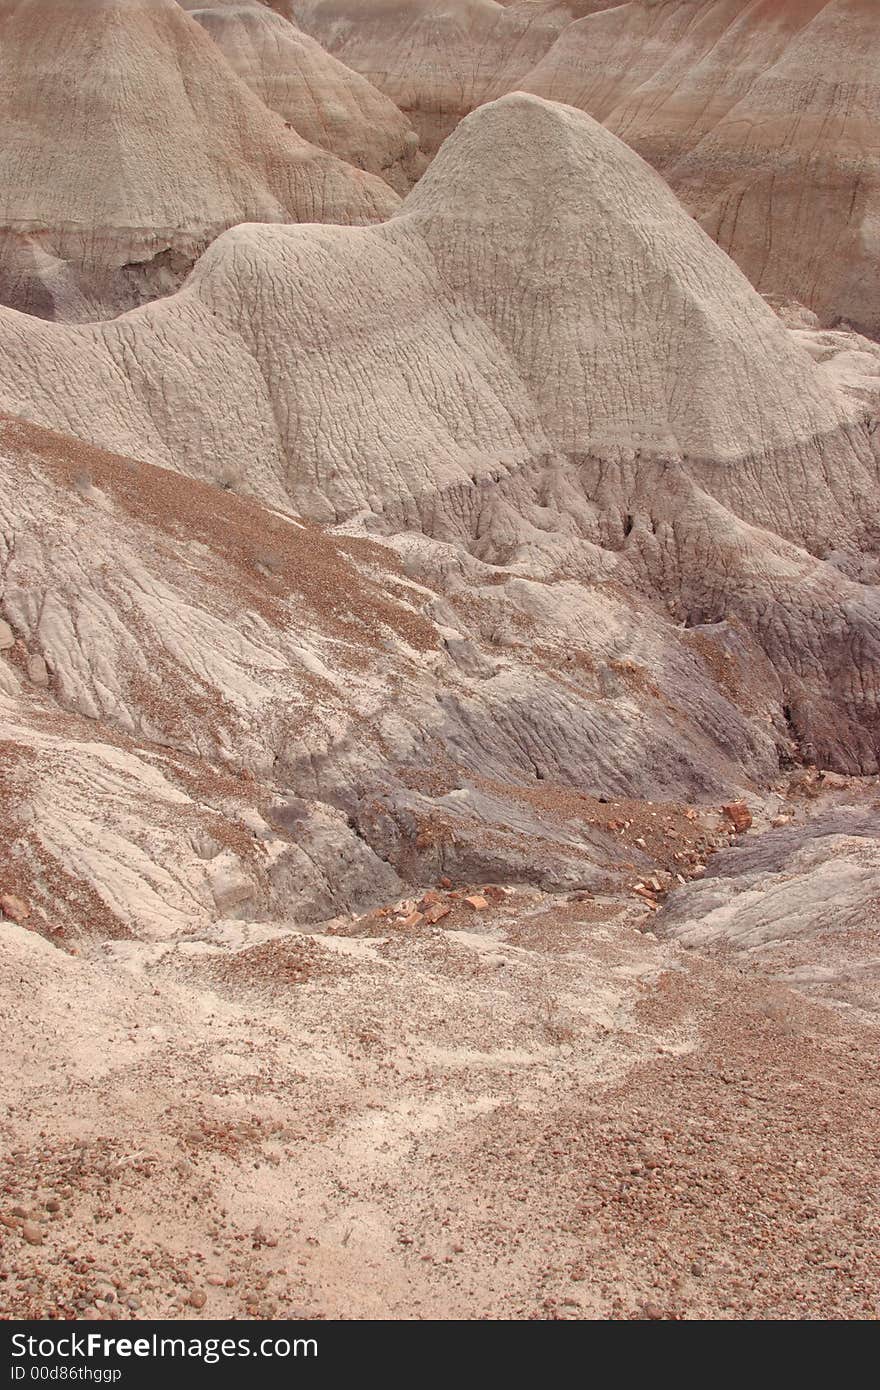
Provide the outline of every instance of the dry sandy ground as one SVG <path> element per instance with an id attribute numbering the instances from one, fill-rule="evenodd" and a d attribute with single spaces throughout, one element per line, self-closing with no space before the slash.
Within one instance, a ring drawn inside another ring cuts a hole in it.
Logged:
<path id="1" fill-rule="evenodd" d="M 335 920 L 315 930 L 230 922 L 166 943 L 96 942 L 77 957 L 11 922 L 3 922 L 2 994 L 15 1002 L 2 1021 L 6 1071 L 0 1176 L 0 1312 L 5 1317 L 470 1318 L 875 1318 L 880 1310 L 877 1187 L 880 1089 L 876 989 L 861 988 L 857 1006 L 838 995 L 797 992 L 774 977 L 774 963 L 716 939 L 700 947 L 663 937 L 666 916 L 678 932 L 676 902 L 654 914 L 638 897 L 550 896 L 519 887 L 476 911 L 458 898 L 437 925 L 403 926 L 394 915 Z M 716 854 L 708 875 L 724 877 L 743 842 Z M 793 808 L 805 830 L 819 812 L 813 802 Z M 864 805 L 878 797 L 873 778 Z"/>

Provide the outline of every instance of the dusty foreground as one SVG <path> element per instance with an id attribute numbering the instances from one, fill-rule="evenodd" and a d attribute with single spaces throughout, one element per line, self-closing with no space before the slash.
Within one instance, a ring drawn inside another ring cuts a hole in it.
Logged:
<path id="1" fill-rule="evenodd" d="M 2 1117 L 0 1312 L 11 1317 L 608 1318 L 875 1318 L 880 1310 L 877 1186 L 880 1098 L 877 1033 L 880 884 L 875 778 L 851 790 L 800 801 L 773 829 L 757 827 L 711 857 L 708 871 L 655 908 L 646 898 L 496 889 L 478 907 L 440 890 L 445 916 L 404 926 L 410 907 L 303 930 L 234 921 L 163 944 L 123 941 L 89 944 L 78 957 L 10 921 L 3 921 L 3 1041 L 9 1102 Z"/>

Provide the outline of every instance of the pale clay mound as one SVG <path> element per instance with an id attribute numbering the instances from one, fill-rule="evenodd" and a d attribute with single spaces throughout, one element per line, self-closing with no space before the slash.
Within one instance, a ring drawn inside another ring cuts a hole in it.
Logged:
<path id="1" fill-rule="evenodd" d="M 201 27 L 171 0 L 20 0 L 0 7 L 0 111 L 4 132 L 0 163 L 0 300 L 34 315 L 74 321 L 105 318 L 176 288 L 202 250 L 226 227 L 245 221 L 362 223 L 379 220 L 393 210 L 399 200 L 385 182 L 308 143 L 276 113 L 269 110 L 229 66 Z M 51 128 L 51 140 L 38 134 Z"/>
<path id="2" fill-rule="evenodd" d="M 419 152 L 418 138 L 407 119 L 385 94 L 322 49 L 319 43 L 290 22 L 254 0 L 208 4 L 203 0 L 188 0 L 183 5 L 210 36 L 236 73 L 269 108 L 277 112 L 301 137 L 356 166 L 384 178 L 397 192 L 406 193 L 424 169 L 424 159 Z"/>
<path id="3" fill-rule="evenodd" d="M 770 660 L 778 681 L 777 709 L 808 756 L 853 772 L 876 770 L 877 580 L 870 557 L 876 536 L 878 354 L 865 339 L 787 330 L 731 263 L 689 219 L 661 179 L 614 137 L 580 112 L 519 94 L 482 108 L 462 123 L 398 214 L 375 229 L 239 227 L 216 240 L 182 292 L 108 324 L 69 328 L 6 312 L 0 318 L 5 363 L 0 402 L 7 410 L 125 453 L 218 481 L 309 518 L 401 537 L 424 573 L 481 564 L 540 583 L 559 578 L 621 586 L 686 624 L 740 622 Z"/>
<path id="4" fill-rule="evenodd" d="M 770 6 L 714 1 L 699 4 L 625 5 L 571 24 L 522 87 L 589 111 L 661 170 L 687 206 L 761 291 L 795 297 L 817 313 L 824 324 L 844 320 L 875 336 L 880 335 L 880 66 L 880 8 L 871 0 L 785 0 Z"/>
<path id="5" fill-rule="evenodd" d="M 792 297 L 816 312 L 826 327 L 844 321 L 875 337 L 880 333 L 880 89 L 877 56 L 880 45 L 880 9 L 874 0 L 674 0 L 585 5 L 497 4 L 492 0 L 461 0 L 443 6 L 441 17 L 424 0 L 291 0 L 291 12 L 322 44 L 366 76 L 408 112 L 431 148 L 473 107 L 515 87 L 579 107 L 600 120 L 664 173 L 687 206 L 762 292 Z"/>

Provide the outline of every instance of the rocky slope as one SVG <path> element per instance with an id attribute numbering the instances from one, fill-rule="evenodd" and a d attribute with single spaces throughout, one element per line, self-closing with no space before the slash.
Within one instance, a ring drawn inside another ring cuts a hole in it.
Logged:
<path id="1" fill-rule="evenodd" d="M 3 1118 L 0 1310 L 4 1315 L 95 1319 L 198 1318 L 835 1319 L 876 1319 L 879 1277 L 875 1182 L 877 1092 L 876 971 L 873 1013 L 806 997 L 775 981 L 758 965 L 731 964 L 656 938 L 645 906 L 598 895 L 585 901 L 499 890 L 490 906 L 474 910 L 461 899 L 435 927 L 392 913 L 378 920 L 338 919 L 312 934 L 291 925 L 225 922 L 155 942 L 97 939 L 74 954 L 13 922 L 0 922 L 6 1102 Z"/>
<path id="2" fill-rule="evenodd" d="M 659 614 L 647 624 L 614 592 L 591 596 L 572 582 L 499 577 L 446 547 L 436 555 L 328 533 L 208 486 L 9 420 L 3 427 L 3 484 L 0 496 L 6 847 L 16 880 L 4 886 L 29 904 L 33 927 L 88 936 L 79 897 L 58 896 L 59 885 L 76 881 L 106 932 L 154 937 L 208 926 L 218 914 L 319 920 L 450 874 L 464 880 L 487 874 L 565 888 L 628 884 L 649 873 L 684 874 L 699 860 L 706 833 L 685 818 L 682 799 L 774 777 L 787 732 L 772 708 L 777 680 L 744 632 L 682 632 Z M 637 807 L 645 798 L 660 798 L 652 816 Z"/>
<path id="3" fill-rule="evenodd" d="M 312 146 L 273 112 L 234 74 L 206 33 L 171 0 L 19 0 L 0 6 L 0 116 L 5 134 L 0 153 L 0 301 L 40 317 L 76 321 L 105 318 L 177 287 L 201 251 L 226 227 L 246 221 L 371 222 L 389 214 L 398 200 L 384 182 Z"/>

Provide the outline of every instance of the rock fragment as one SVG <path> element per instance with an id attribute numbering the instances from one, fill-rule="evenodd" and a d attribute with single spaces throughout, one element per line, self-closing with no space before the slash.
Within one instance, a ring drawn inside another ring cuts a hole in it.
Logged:
<path id="1" fill-rule="evenodd" d="M 752 815 L 745 803 L 738 802 L 726 804 L 722 808 L 723 814 L 730 820 L 737 833 L 743 833 L 751 828 L 753 821 Z"/>
<path id="2" fill-rule="evenodd" d="M 440 921 L 450 914 L 451 908 L 444 904 L 440 903 L 427 908 L 424 915 L 425 920 L 428 924 L 433 925 Z"/>
<path id="3" fill-rule="evenodd" d="M 29 657 L 27 663 L 27 675 L 31 682 L 38 687 L 46 687 L 49 683 L 48 669 L 44 657 L 38 653 Z"/>
<path id="4" fill-rule="evenodd" d="M 31 915 L 29 906 L 22 898 L 10 893 L 1 893 L 0 898 L 0 909 L 5 917 L 22 925 Z"/>

